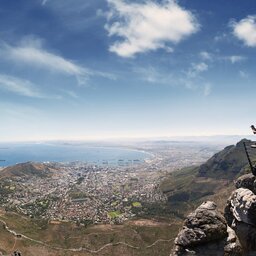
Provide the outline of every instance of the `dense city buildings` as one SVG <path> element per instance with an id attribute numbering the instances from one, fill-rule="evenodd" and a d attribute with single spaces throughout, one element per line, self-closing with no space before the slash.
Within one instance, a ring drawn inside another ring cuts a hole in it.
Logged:
<path id="1" fill-rule="evenodd" d="M 190 165 L 195 165 L 205 160 L 215 149 L 215 147 L 206 147 L 202 145 L 197 145 L 189 144 L 185 147 L 179 143 L 175 144 L 171 147 L 165 143 L 155 143 L 153 144 L 144 144 L 143 149 L 152 154 L 151 158 L 142 163 L 135 160 L 130 162 L 120 159 L 117 165 L 109 165 L 103 162 L 101 165 L 93 165 L 80 162 L 66 163 L 47 163 L 36 166 L 39 170 L 19 175 L 8 175 L 0 180 L 1 197 L 1 206 L 8 210 L 14 211 L 23 214 L 32 218 L 42 218 L 53 222 L 64 221 L 73 221 L 80 225 L 84 225 L 102 223 L 114 223 L 119 224 L 138 215 L 145 214 L 145 209 L 152 205 L 159 204 L 166 202 L 166 198 L 160 189 L 160 183 L 165 178 L 167 173 L 179 168 Z M 34 169 L 36 164 L 28 163 L 26 168 L 22 167 L 22 170 Z M 200 155 L 196 153 L 200 151 Z"/>

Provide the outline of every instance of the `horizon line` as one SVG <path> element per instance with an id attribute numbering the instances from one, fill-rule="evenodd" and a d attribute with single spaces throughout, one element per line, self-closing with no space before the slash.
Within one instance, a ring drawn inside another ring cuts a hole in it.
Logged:
<path id="1" fill-rule="evenodd" d="M 194 138 L 195 139 L 206 138 L 211 139 L 209 138 L 225 137 L 229 138 L 234 137 L 241 137 L 239 138 L 246 137 L 252 137 L 255 135 L 251 134 L 213 134 L 211 135 L 184 135 L 170 136 L 166 135 L 162 136 L 112 136 L 98 137 L 94 136 L 79 138 L 48 138 L 50 139 L 43 138 L 27 139 L 5 140 L 0 140 L 0 144 L 3 143 L 24 143 L 28 142 L 30 143 L 51 142 L 105 142 L 110 142 L 110 140 L 114 140 L 112 142 L 121 141 L 148 140 L 167 140 L 165 141 L 176 139 L 174 140 L 186 141 L 186 139 L 190 139 Z"/>

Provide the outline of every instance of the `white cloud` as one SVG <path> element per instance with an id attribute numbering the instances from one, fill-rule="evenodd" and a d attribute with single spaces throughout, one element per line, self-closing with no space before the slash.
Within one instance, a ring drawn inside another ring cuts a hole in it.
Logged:
<path id="1" fill-rule="evenodd" d="M 11 45 L 6 45 L 5 50 L 5 56 L 10 59 L 17 61 L 51 70 L 52 71 L 63 73 L 69 75 L 86 75 L 86 70 L 80 66 L 71 61 L 64 58 L 56 54 L 50 52 L 42 48 L 40 40 L 34 39 L 30 39 L 22 42 L 19 46 L 15 47 L 9 46 Z"/>
<path id="2" fill-rule="evenodd" d="M 16 94 L 28 97 L 39 98 L 48 98 L 40 92 L 34 84 L 27 80 L 20 79 L 15 77 L 6 75 L 0 74 L 0 90 L 8 91 Z"/>
<path id="3" fill-rule="evenodd" d="M 51 72 L 55 72 L 75 77 L 79 85 L 87 85 L 88 80 L 90 76 L 100 76 L 105 77 L 109 79 L 115 79 L 114 75 L 98 71 L 91 70 L 84 67 L 76 63 L 57 54 L 50 52 L 42 47 L 42 40 L 37 38 L 31 37 L 27 37 L 17 46 L 13 46 L 5 44 L 0 47 L 0 52 L 4 58 L 8 59 L 12 61 L 16 64 L 18 63 L 24 64 L 24 63 L 33 67 L 41 68 L 47 70 Z"/>
<path id="4" fill-rule="evenodd" d="M 212 60 L 213 57 L 211 53 L 210 55 L 210 53 L 206 51 L 203 51 L 199 53 L 199 56 L 204 60 Z"/>
<path id="5" fill-rule="evenodd" d="M 107 0 L 110 6 L 111 10 L 108 15 L 110 23 L 105 26 L 109 33 L 109 36 L 116 36 L 121 38 L 110 46 L 110 51 L 115 53 L 122 57 L 132 57 L 138 53 L 141 53 L 154 50 L 161 48 L 166 48 L 168 43 L 176 44 L 188 36 L 198 31 L 199 25 L 194 15 L 189 11 L 181 7 L 173 0 L 167 0 L 160 4 L 147 0 L 143 3 L 128 3 L 123 0 Z M 111 24 L 110 21 L 114 21 Z"/>
<path id="6" fill-rule="evenodd" d="M 196 64 L 192 64 L 191 68 L 188 70 L 187 75 L 188 77 L 193 78 L 197 76 L 201 73 L 208 70 L 208 65 L 206 63 L 202 62 Z"/>
<path id="7" fill-rule="evenodd" d="M 206 81 L 202 77 L 198 75 L 203 72 L 208 70 L 208 65 L 204 63 L 199 63 L 197 64 L 192 64 L 188 71 L 179 73 L 180 72 L 165 72 L 158 70 L 152 66 L 144 67 L 133 67 L 133 72 L 138 75 L 138 79 L 139 79 L 154 85 L 162 85 L 176 87 L 183 87 L 189 90 L 195 91 L 198 90 L 202 95 L 207 96 L 211 94 L 212 88 L 211 84 Z"/>
<path id="8" fill-rule="evenodd" d="M 228 61 L 232 63 L 233 64 L 243 61 L 244 61 L 248 58 L 247 57 L 240 55 L 239 55 L 221 56 L 221 55 L 210 53 L 206 51 L 203 51 L 199 53 L 199 57 L 206 62 L 212 61 L 210 62 L 219 61 Z"/>
<path id="9" fill-rule="evenodd" d="M 238 22 L 232 22 L 231 25 L 233 28 L 233 33 L 238 39 L 242 40 L 245 44 L 246 45 L 250 47 L 256 47 L 256 16 L 247 16 L 247 17 L 243 19 Z"/>

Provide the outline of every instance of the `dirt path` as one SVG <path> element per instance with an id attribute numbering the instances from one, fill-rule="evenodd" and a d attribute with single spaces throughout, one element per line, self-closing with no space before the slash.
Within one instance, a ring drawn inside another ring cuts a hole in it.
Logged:
<path id="1" fill-rule="evenodd" d="M 85 251 L 94 254 L 96 254 L 100 252 L 106 248 L 112 246 L 124 245 L 124 246 L 137 250 L 141 248 L 139 247 L 128 244 L 124 242 L 110 243 L 106 244 L 98 249 L 99 250 L 94 250 L 87 248 L 83 247 L 77 248 L 65 248 L 48 245 L 48 244 L 39 240 L 36 240 L 25 235 L 20 233 L 18 233 L 15 231 L 10 229 L 5 221 L 1 220 L 0 219 L 0 223 L 2 223 L 7 231 L 14 236 L 15 236 L 15 242 L 13 248 L 15 247 L 17 238 L 19 237 L 33 242 L 41 245 L 50 249 L 62 251 L 80 252 Z M 150 248 L 156 245 L 157 243 L 162 242 L 168 242 L 172 241 L 172 239 L 166 240 L 162 239 L 158 239 L 153 243 L 152 244 L 145 247 L 146 248 Z"/>

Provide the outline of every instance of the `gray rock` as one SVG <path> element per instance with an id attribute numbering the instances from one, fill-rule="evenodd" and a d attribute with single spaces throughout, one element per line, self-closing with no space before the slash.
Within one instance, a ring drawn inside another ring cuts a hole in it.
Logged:
<path id="1" fill-rule="evenodd" d="M 235 185 L 237 189 L 242 188 L 246 188 L 250 190 L 254 193 L 256 193 L 256 180 L 255 182 L 256 177 L 253 174 L 249 173 L 251 174 L 246 174 L 240 177 L 236 180 Z"/>
<path id="2" fill-rule="evenodd" d="M 230 197 L 227 202 L 224 212 L 224 216 L 228 225 L 229 226 L 231 227 L 234 220 L 233 211 L 231 211 L 232 206 L 231 205 L 231 197 Z"/>
<path id="3" fill-rule="evenodd" d="M 240 244 L 236 243 L 231 243 L 227 244 L 224 248 L 224 256 L 243 256 L 245 255 L 242 248 Z"/>
<path id="4" fill-rule="evenodd" d="M 254 226 L 241 222 L 235 221 L 233 224 L 233 229 L 234 229 L 239 240 L 243 248 L 247 253 L 252 252 L 250 253 L 254 252 L 255 253 L 251 255 L 256 255 L 256 229 Z"/>
<path id="5" fill-rule="evenodd" d="M 229 200 L 229 203 L 227 207 L 230 207 L 230 211 L 235 219 L 240 222 L 243 222 L 252 225 L 256 226 L 256 196 L 253 192 L 248 189 L 243 188 L 239 188 L 233 192 Z M 226 211 L 225 209 L 225 213 L 229 211 L 228 210 Z M 230 220 L 227 221 L 230 222 Z"/>
<path id="6" fill-rule="evenodd" d="M 213 202 L 208 201 L 199 206 L 195 211 L 188 216 L 184 223 L 183 229 L 179 233 L 175 241 L 175 247 L 172 255 L 192 255 L 193 253 L 196 255 L 204 255 L 203 252 L 207 251 L 207 255 L 224 255 L 225 238 L 227 237 L 227 227 L 225 219 L 222 215 L 217 209 L 216 204 Z"/>
<path id="7" fill-rule="evenodd" d="M 242 256 L 244 255 L 242 247 L 238 238 L 236 235 L 235 231 L 229 227 L 227 227 L 228 236 L 226 244 L 224 248 L 224 256 Z"/>

